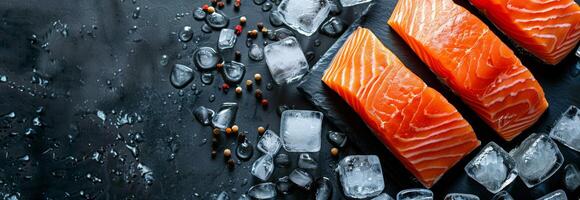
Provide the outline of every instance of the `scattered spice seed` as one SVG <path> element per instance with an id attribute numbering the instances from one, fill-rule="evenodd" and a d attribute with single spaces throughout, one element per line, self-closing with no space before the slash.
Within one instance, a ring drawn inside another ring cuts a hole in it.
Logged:
<path id="1" fill-rule="evenodd" d="M 261 32 L 265 35 L 267 35 L 269 30 L 265 27 L 264 26 L 261 30 Z"/>
<path id="2" fill-rule="evenodd" d="M 239 130 L 239 127 L 237 125 L 233 125 L 231 129 L 232 129 L 232 133 L 237 134 Z"/>
<path id="3" fill-rule="evenodd" d="M 218 8 L 223 8 L 225 6 L 224 2 L 220 2 L 222 1 L 218 2 L 217 3 Z"/>
<path id="4" fill-rule="evenodd" d="M 234 2 L 234 7 L 235 9 L 239 9 L 239 8 L 241 5 L 241 1 L 237 0 Z"/>
<path id="5" fill-rule="evenodd" d="M 263 96 L 263 94 L 261 90 L 260 89 L 256 89 L 255 92 L 255 97 L 259 99 L 261 99 Z"/>
<path id="6" fill-rule="evenodd" d="M 257 25 L 258 30 L 262 30 L 264 28 L 264 24 L 262 22 L 258 22 Z"/>
<path id="7" fill-rule="evenodd" d="M 212 132 L 213 132 L 213 136 L 214 138 L 219 136 L 220 132 L 221 131 L 217 128 L 214 128 Z"/>
<path id="8" fill-rule="evenodd" d="M 212 149 L 211 154 L 212 159 L 216 158 L 217 154 L 217 153 L 214 149 L 213 151 Z"/>
<path id="9" fill-rule="evenodd" d="M 332 148 L 331 149 L 331 154 L 333 157 L 337 157 L 339 152 L 339 149 L 334 147 Z"/>
<path id="10" fill-rule="evenodd" d="M 258 129 L 258 133 L 260 136 L 264 134 L 266 130 L 265 129 L 265 128 L 261 126 L 259 127 L 258 127 L 257 131 Z"/>
<path id="11" fill-rule="evenodd" d="M 240 24 L 244 25 L 246 23 L 247 19 L 245 16 L 241 16 L 240 19 Z"/>
<path id="12" fill-rule="evenodd" d="M 203 11 L 208 12 L 209 8 L 209 5 L 205 4 L 201 7 Z"/>
<path id="13" fill-rule="evenodd" d="M 215 12 L 215 8 L 213 6 L 209 6 L 207 10 L 208 13 L 211 14 Z"/>
<path id="14" fill-rule="evenodd" d="M 262 99 L 261 102 L 261 104 L 263 107 L 267 107 L 268 105 L 268 100 L 266 99 Z"/>
<path id="15" fill-rule="evenodd" d="M 257 73 L 254 75 L 254 79 L 259 82 L 259 80 L 260 82 L 262 78 L 261 74 Z"/>
<path id="16" fill-rule="evenodd" d="M 225 90 L 224 91 L 229 89 L 230 88 L 229 84 L 225 83 L 223 83 L 221 88 L 223 89 L 221 90 Z"/>
<path id="17" fill-rule="evenodd" d="M 246 80 L 246 86 L 249 90 L 252 86 L 253 84 L 253 81 L 251 80 Z"/>
<path id="18" fill-rule="evenodd" d="M 219 1 L 217 0 L 211 0 L 209 1 L 213 4 L 211 5 L 217 5 L 215 4 Z"/>
<path id="19" fill-rule="evenodd" d="M 218 147 L 218 142 L 217 138 L 213 137 L 215 138 L 212 138 L 212 149 L 214 149 Z"/>
<path id="20" fill-rule="evenodd" d="M 234 29 L 235 30 L 235 34 L 238 35 L 240 35 L 242 31 L 242 28 L 244 28 L 240 25 L 236 25 Z"/>
<path id="21" fill-rule="evenodd" d="M 232 129 L 228 127 L 228 128 L 225 129 L 226 134 L 229 135 L 231 134 L 232 130 Z"/>
<path id="22" fill-rule="evenodd" d="M 229 159 L 227 162 L 229 168 L 232 169 L 235 167 L 235 161 L 233 159 Z"/>
<path id="23" fill-rule="evenodd" d="M 239 86 L 235 88 L 235 90 L 236 94 L 241 95 L 242 93 L 242 88 Z"/>
<path id="24" fill-rule="evenodd" d="M 243 132 L 238 134 L 237 139 L 238 142 L 240 143 L 245 141 L 247 133 L 246 131 Z"/>
<path id="25" fill-rule="evenodd" d="M 224 152 L 224 157 L 229 158 L 231 157 L 231 150 L 227 148 L 225 148 L 223 154 Z"/>
<path id="26" fill-rule="evenodd" d="M 251 30 L 247 32 L 248 36 L 248 37 L 252 38 L 256 38 L 257 36 L 257 32 L 258 34 L 257 30 Z"/>
<path id="27" fill-rule="evenodd" d="M 218 63 L 217 62 L 216 67 L 219 69 L 223 68 L 224 64 L 222 63 Z"/>
<path id="28" fill-rule="evenodd" d="M 241 52 L 238 50 L 236 50 L 235 53 L 235 58 L 238 62 L 241 58 Z"/>

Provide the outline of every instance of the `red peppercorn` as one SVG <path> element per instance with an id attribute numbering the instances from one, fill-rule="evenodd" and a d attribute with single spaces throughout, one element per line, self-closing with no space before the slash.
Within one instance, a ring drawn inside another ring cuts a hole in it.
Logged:
<path id="1" fill-rule="evenodd" d="M 234 6 L 236 9 L 240 9 L 239 8 L 241 5 L 241 1 L 237 1 L 237 0 L 234 2 Z"/>
<path id="2" fill-rule="evenodd" d="M 207 12 L 208 11 L 209 5 L 208 4 L 204 4 L 202 7 L 202 10 Z"/>
<path id="3" fill-rule="evenodd" d="M 222 89 L 225 90 L 229 89 L 230 87 L 227 83 L 223 83 L 225 84 L 222 84 Z"/>
<path id="4" fill-rule="evenodd" d="M 240 35 L 242 31 L 242 26 L 240 25 L 236 25 L 235 28 L 235 33 L 236 35 Z"/>
<path id="5" fill-rule="evenodd" d="M 223 8 L 225 6 L 224 2 L 217 2 L 217 5 L 219 8 Z"/>
<path id="6" fill-rule="evenodd" d="M 262 99 L 261 102 L 261 104 L 263 107 L 267 107 L 268 105 L 268 100 L 266 99 Z"/>

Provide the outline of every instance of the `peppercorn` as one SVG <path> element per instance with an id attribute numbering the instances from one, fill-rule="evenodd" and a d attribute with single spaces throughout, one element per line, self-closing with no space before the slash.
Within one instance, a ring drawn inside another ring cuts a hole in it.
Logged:
<path id="1" fill-rule="evenodd" d="M 225 6 L 224 2 L 220 2 L 222 1 L 218 2 L 217 3 L 218 8 L 223 8 Z"/>
<path id="2" fill-rule="evenodd" d="M 257 131 L 258 129 L 258 133 L 260 136 L 264 134 L 266 130 L 264 127 L 260 126 L 261 127 L 258 127 Z"/>
<path id="3" fill-rule="evenodd" d="M 217 5 L 215 4 L 219 1 L 217 0 L 211 0 L 209 1 L 213 4 L 211 5 Z"/>
<path id="4" fill-rule="evenodd" d="M 332 148 L 331 149 L 331 154 L 333 157 L 337 157 L 339 152 L 339 149 L 334 147 Z"/>
<path id="5" fill-rule="evenodd" d="M 244 25 L 246 23 L 247 19 L 245 16 L 241 16 L 240 19 L 240 24 Z"/>
<path id="6" fill-rule="evenodd" d="M 212 160 L 214 158 L 216 158 L 217 154 L 218 153 L 214 150 L 212 150 L 211 152 L 211 156 Z"/>
<path id="7" fill-rule="evenodd" d="M 268 105 L 268 100 L 266 99 L 262 99 L 261 102 L 261 104 L 263 107 L 267 107 Z"/>
<path id="8" fill-rule="evenodd" d="M 265 35 L 267 35 L 269 30 L 265 27 L 264 26 L 261 30 L 261 32 Z"/>
<path id="9" fill-rule="evenodd" d="M 241 5 L 241 1 L 237 0 L 234 2 L 234 7 L 235 9 L 239 9 L 239 8 Z"/>
<path id="10" fill-rule="evenodd" d="M 258 22 L 260 23 L 257 23 L 257 26 L 258 30 L 262 30 L 263 27 L 264 29 L 264 24 L 262 22 Z"/>
<path id="11" fill-rule="evenodd" d="M 218 128 L 214 128 L 212 132 L 213 132 L 213 137 L 218 137 L 220 133 L 220 130 Z"/>
<path id="12" fill-rule="evenodd" d="M 225 129 L 226 134 L 229 135 L 231 134 L 232 130 L 232 129 L 228 127 L 228 128 Z"/>
<path id="13" fill-rule="evenodd" d="M 255 97 L 258 99 L 262 99 L 263 95 L 261 90 L 260 89 L 256 89 L 255 92 Z"/>
<path id="14" fill-rule="evenodd" d="M 257 31 L 255 30 L 251 30 L 247 32 L 248 37 L 251 38 L 256 38 L 257 36 Z"/>
<path id="15" fill-rule="evenodd" d="M 238 142 L 240 143 L 245 141 L 247 133 L 246 131 L 243 132 L 238 134 L 237 139 Z"/>
<path id="16" fill-rule="evenodd" d="M 233 159 L 229 159 L 227 162 L 229 168 L 232 169 L 235 167 L 235 161 Z"/>
<path id="17" fill-rule="evenodd" d="M 257 73 L 254 75 L 254 79 L 259 82 L 259 80 L 260 82 L 262 78 L 261 74 Z"/>
<path id="18" fill-rule="evenodd" d="M 236 94 L 241 95 L 242 93 L 242 88 L 239 86 L 235 88 L 235 90 Z"/>
<path id="19" fill-rule="evenodd" d="M 209 6 L 207 10 L 208 13 L 211 14 L 215 12 L 215 8 L 213 6 Z"/>
<path id="20" fill-rule="evenodd" d="M 224 152 L 224 157 L 229 158 L 231 157 L 231 150 L 227 148 L 225 148 L 223 154 Z"/>
<path id="21" fill-rule="evenodd" d="M 208 12 L 209 6 L 210 5 L 205 4 L 201 7 L 203 11 Z"/>
<path id="22" fill-rule="evenodd" d="M 222 63 L 218 63 L 217 62 L 216 67 L 219 69 L 223 68 L 224 64 Z"/>
<path id="23" fill-rule="evenodd" d="M 239 127 L 237 125 L 233 125 L 231 129 L 232 129 L 232 133 L 237 134 L 239 130 Z"/>
<path id="24" fill-rule="evenodd" d="M 235 33 L 236 35 L 240 35 L 242 31 L 242 27 L 243 28 L 241 25 L 237 25 L 234 27 Z"/>
<path id="25" fill-rule="evenodd" d="M 218 145 L 218 141 L 217 138 L 213 137 L 215 138 L 212 138 L 212 149 L 213 149 L 217 148 L 219 144 Z"/>
<path id="26" fill-rule="evenodd" d="M 223 83 L 221 87 L 223 89 L 221 90 L 226 90 L 230 88 L 229 84 L 225 83 Z"/>
<path id="27" fill-rule="evenodd" d="M 238 50 L 236 50 L 235 53 L 235 60 L 239 61 L 241 58 L 241 52 Z"/>
<path id="28" fill-rule="evenodd" d="M 246 86 L 249 90 L 251 88 L 253 84 L 252 80 L 246 80 Z"/>

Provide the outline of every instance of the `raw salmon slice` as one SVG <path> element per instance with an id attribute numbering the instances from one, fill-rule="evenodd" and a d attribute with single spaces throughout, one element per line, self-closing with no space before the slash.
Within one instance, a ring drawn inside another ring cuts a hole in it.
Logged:
<path id="1" fill-rule="evenodd" d="M 505 140 L 510 141 L 537 121 L 548 106 L 543 90 L 531 73 L 525 68 L 511 50 L 479 19 L 461 6 L 457 5 L 451 0 L 399 0 L 388 23 L 407 43 L 430 69 L 458 95 L 489 125 Z"/>
<path id="2" fill-rule="evenodd" d="M 360 116 L 375 134 L 380 141 L 387 146 L 412 174 L 426 187 L 430 187 L 449 169 L 467 154 L 481 144 L 476 137 L 472 128 L 456 109 L 439 93 L 426 85 L 423 81 L 404 66 L 374 35 L 370 30 L 363 28 L 357 28 L 340 49 L 322 78 L 323 82 L 341 96 Z"/>
<path id="3" fill-rule="evenodd" d="M 546 63 L 554 65 L 563 60 L 574 48 L 580 39 L 580 6 L 572 0 L 470 0 L 470 2 L 487 16 L 499 29 L 525 49 Z"/>

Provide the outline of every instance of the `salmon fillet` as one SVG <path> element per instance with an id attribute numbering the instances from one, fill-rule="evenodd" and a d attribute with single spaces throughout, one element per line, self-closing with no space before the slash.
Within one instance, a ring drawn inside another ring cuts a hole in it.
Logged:
<path id="1" fill-rule="evenodd" d="M 472 128 L 456 109 L 439 93 L 426 85 L 423 81 L 403 65 L 396 56 L 383 45 L 370 30 L 358 27 L 341 48 L 322 77 L 322 81 L 329 87 L 336 92 L 355 110 L 377 137 L 404 165 L 425 187 L 430 187 L 449 169 L 467 154 L 480 145 L 480 141 L 476 137 Z"/>
<path id="2" fill-rule="evenodd" d="M 546 63 L 554 65 L 563 60 L 574 48 L 580 39 L 580 6 L 572 0 L 470 0 L 471 3 L 481 11 L 503 32 L 522 47 Z"/>
<path id="3" fill-rule="evenodd" d="M 537 121 L 548 106 L 542 88 L 530 72 L 521 63 L 511 50 L 479 19 L 461 6 L 457 5 L 451 0 L 400 0 L 397 4 L 388 24 L 399 34 L 429 68 L 445 83 L 489 125 L 505 140 L 510 141 Z"/>

